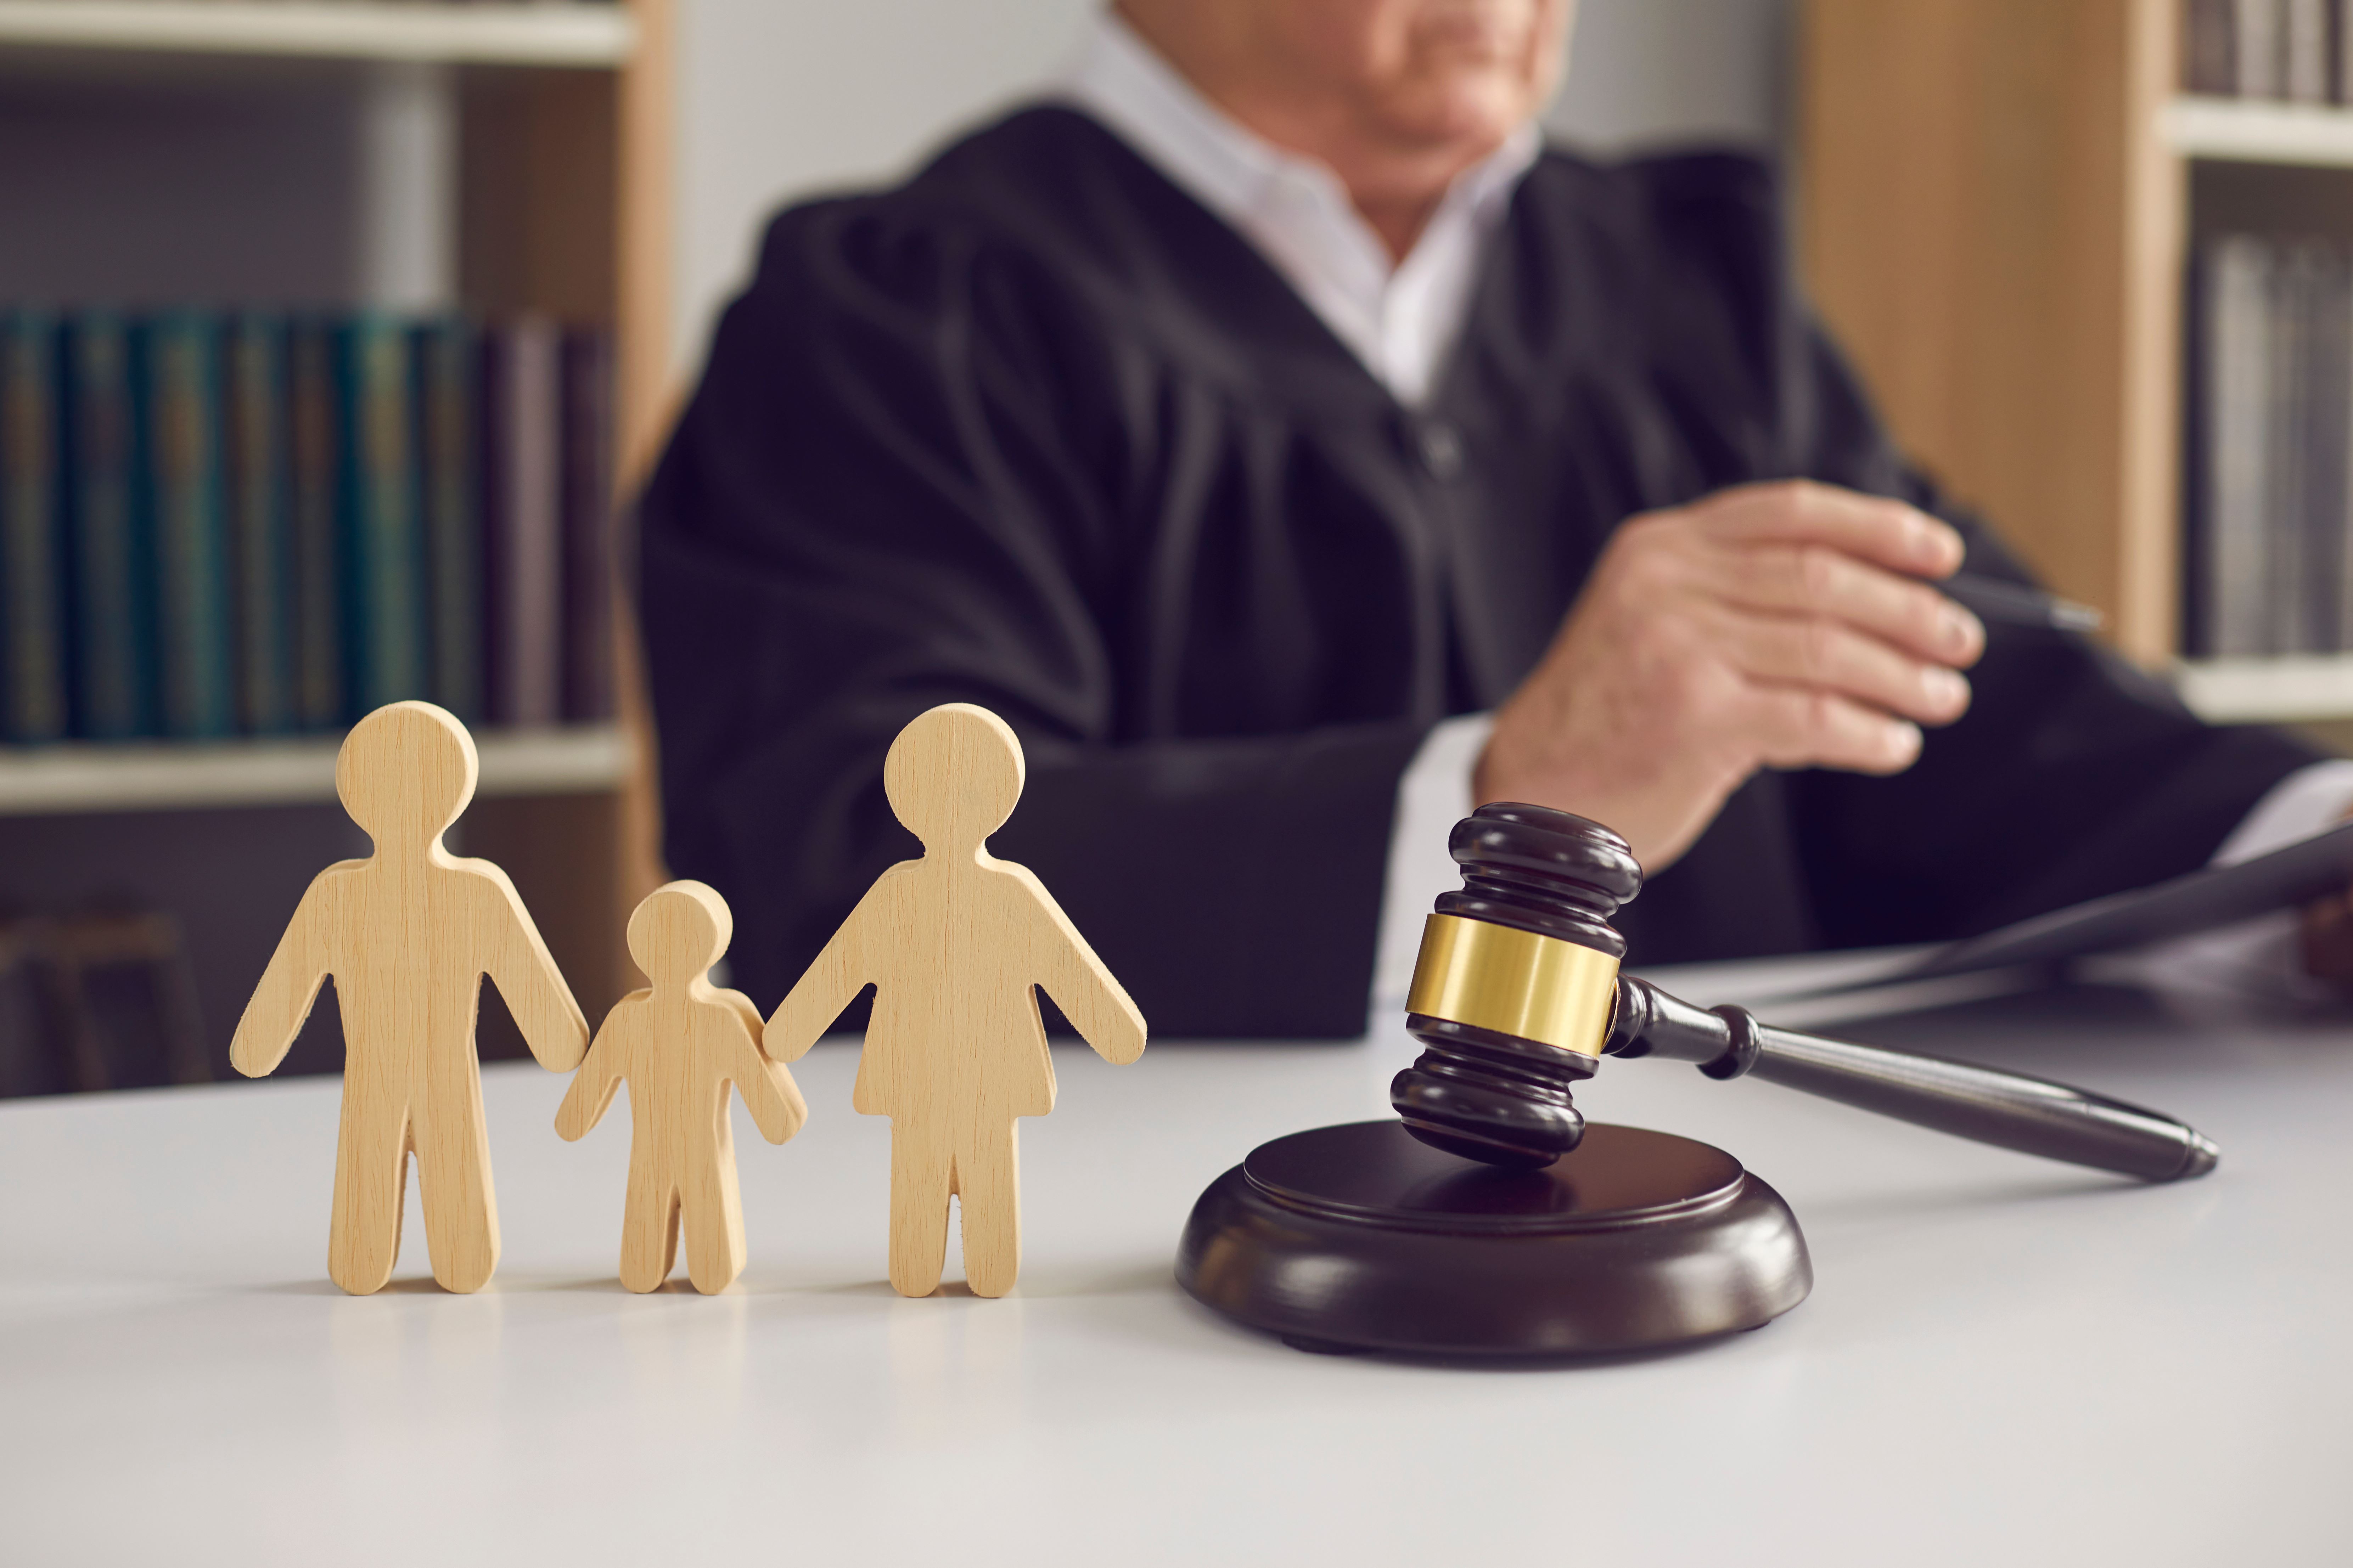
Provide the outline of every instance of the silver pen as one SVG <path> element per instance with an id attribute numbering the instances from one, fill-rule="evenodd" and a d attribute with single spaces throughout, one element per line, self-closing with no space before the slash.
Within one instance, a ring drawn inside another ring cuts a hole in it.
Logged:
<path id="1" fill-rule="evenodd" d="M 2103 612 L 2093 606 L 2052 595 L 2025 585 L 1964 574 L 1928 584 L 1986 620 L 2070 632 L 2089 633 L 2098 630 L 2105 623 Z"/>

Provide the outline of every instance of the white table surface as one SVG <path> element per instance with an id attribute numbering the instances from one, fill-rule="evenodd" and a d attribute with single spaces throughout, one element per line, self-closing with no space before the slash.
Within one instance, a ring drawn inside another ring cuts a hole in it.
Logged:
<path id="1" fill-rule="evenodd" d="M 828 1042 L 797 1068 L 813 1119 L 792 1144 L 767 1146 L 736 1112 L 752 1262 L 732 1291 L 630 1296 L 614 1279 L 629 1123 L 625 1101 L 578 1146 L 550 1131 L 565 1081 L 522 1063 L 484 1074 L 506 1252 L 490 1289 L 460 1299 L 430 1285 L 414 1188 L 396 1282 L 374 1299 L 346 1298 L 323 1275 L 339 1081 L 243 1084 L 0 1104 L 0 1563 L 2353 1563 L 2353 1282 L 2345 1195 L 2353 1163 L 2353 1031 L 2342 1019 L 2185 1023 L 2121 992 L 1980 1003 L 1850 1033 L 2024 1066 L 2176 1112 L 2220 1140 L 2224 1163 L 2204 1182 L 2155 1189 L 1954 1141 L 1754 1083 L 1714 1084 L 1675 1063 L 1609 1062 L 1579 1100 L 1592 1116 L 1683 1131 L 1728 1147 L 1792 1202 L 1815 1258 L 1813 1298 L 1767 1329 L 1691 1352 L 1582 1366 L 1477 1368 L 1306 1355 L 1228 1325 L 1181 1296 L 1169 1274 L 1178 1230 L 1198 1191 L 1259 1141 L 1311 1125 L 1386 1114 L 1385 1081 L 1412 1049 L 1399 1032 L 1360 1046 L 1155 1046 L 1129 1068 L 1060 1050 L 1060 1108 L 1023 1126 L 1026 1261 L 1015 1296 L 900 1300 L 883 1284 L 888 1124 L 849 1110 L 853 1050 Z"/>

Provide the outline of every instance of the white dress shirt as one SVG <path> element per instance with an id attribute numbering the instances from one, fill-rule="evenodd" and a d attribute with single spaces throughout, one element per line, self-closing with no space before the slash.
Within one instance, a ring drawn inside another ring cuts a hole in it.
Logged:
<path id="1" fill-rule="evenodd" d="M 1536 159 L 1541 139 L 1534 124 L 1525 126 L 1494 153 L 1455 178 L 1409 257 L 1397 264 L 1328 166 L 1271 145 L 1223 114 L 1113 14 L 1098 14 L 1061 85 L 1061 96 L 1120 136 L 1166 176 L 1254 245 L 1340 341 L 1405 405 L 1421 404 L 1460 334 L 1487 239 L 1501 224 L 1518 180 Z"/>
<path id="2" fill-rule="evenodd" d="M 1109 10 L 1096 14 L 1058 94 L 1121 137 L 1145 160 L 1253 245 L 1343 344 L 1405 405 L 1422 404 L 1461 334 L 1485 249 L 1541 144 L 1533 123 L 1454 180 L 1409 256 L 1396 263 L 1328 166 L 1269 143 L 1219 110 Z M 1446 847 L 1451 824 L 1472 810 L 1472 774 L 1493 723 L 1487 713 L 1454 717 L 1433 727 L 1400 781 L 1387 872 L 1372 1001 L 1377 1013 L 1400 1007 L 1409 983 L 1424 920 L 1438 894 L 1461 885 Z M 2293 913 L 2283 912 L 2154 949 L 2137 971 L 2154 982 L 2207 985 L 2298 984 Z M 2353 760 L 2308 765 L 2269 791 L 2214 855 L 2215 865 L 2250 858 L 2328 827 L 2353 807 Z"/>

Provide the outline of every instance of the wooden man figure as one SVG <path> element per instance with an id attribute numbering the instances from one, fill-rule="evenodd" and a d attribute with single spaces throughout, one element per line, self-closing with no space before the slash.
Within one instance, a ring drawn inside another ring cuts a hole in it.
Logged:
<path id="1" fill-rule="evenodd" d="M 649 1292 L 666 1281 L 673 1268 L 682 1216 L 691 1282 L 705 1294 L 725 1289 L 743 1271 L 746 1250 L 729 1107 L 731 1086 L 741 1092 L 761 1132 L 773 1144 L 791 1139 L 806 1121 L 806 1104 L 786 1068 L 765 1058 L 760 1044 L 761 1016 L 750 997 L 710 984 L 707 971 L 727 951 L 733 915 L 719 893 L 701 882 L 680 879 L 657 889 L 639 904 L 628 927 L 629 952 L 653 984 L 623 999 L 609 1012 L 556 1116 L 556 1131 L 576 1142 L 600 1121 L 624 1079 L 629 1084 L 632 1144 L 620 1262 L 621 1281 L 630 1291 Z"/>
<path id="2" fill-rule="evenodd" d="M 347 1054 L 329 1252 L 330 1278 L 353 1294 L 373 1293 L 387 1281 L 398 1251 L 408 1156 L 415 1152 L 433 1275 L 444 1289 L 471 1293 L 490 1279 L 501 1251 L 474 1037 L 479 985 L 485 973 L 495 983 L 535 1057 L 549 1070 L 570 1071 L 587 1046 L 586 1023 L 506 874 L 488 861 L 453 858 L 441 840 L 473 796 L 480 765 L 471 736 L 452 715 L 426 702 L 404 701 L 375 710 L 351 731 L 339 753 L 335 781 L 344 808 L 374 842 L 370 858 L 331 865 L 311 883 L 238 1024 L 230 1056 L 240 1073 L 265 1076 L 283 1058 L 326 976 L 333 975 Z"/>
<path id="3" fill-rule="evenodd" d="M 1014 1286 L 1020 1258 L 1015 1118 L 1050 1112 L 1056 1088 L 1034 987 L 1041 986 L 1099 1055 L 1122 1065 L 1137 1059 L 1145 1047 L 1145 1021 L 1031 871 L 988 855 L 983 841 L 1010 816 L 1026 780 L 1023 755 L 1014 732 L 990 711 L 958 702 L 919 715 L 896 738 L 885 761 L 884 789 L 896 816 L 924 844 L 923 857 L 886 869 L 784 1001 L 765 1031 L 771 1057 L 797 1060 L 866 984 L 878 987 L 852 1100 L 857 1111 L 892 1118 L 890 1281 L 902 1295 L 926 1296 L 937 1287 L 944 1265 L 948 1198 L 959 1197 L 967 1280 L 976 1295 L 998 1297 Z"/>

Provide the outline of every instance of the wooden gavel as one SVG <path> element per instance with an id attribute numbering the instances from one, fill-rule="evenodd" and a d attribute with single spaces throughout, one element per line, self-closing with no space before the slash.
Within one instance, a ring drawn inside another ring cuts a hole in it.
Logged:
<path id="1" fill-rule="evenodd" d="M 1585 1126 L 1571 1092 L 1607 1057 L 1654 1056 L 1693 1062 L 1715 1079 L 1751 1076 L 1981 1142 L 2161 1183 L 2202 1175 L 2216 1165 L 2217 1145 L 2193 1129 L 2163 1115 L 2071 1087 L 1978 1066 L 1841 1042 L 1763 1026 L 1740 1006 L 1701 1008 L 1618 970 L 1626 948 L 1609 919 L 1641 890 L 1642 873 L 1625 841 L 1605 826 L 1567 813 L 1523 804 L 1491 804 L 1456 824 L 1449 847 L 1463 871 L 1463 889 L 1440 896 L 1428 921 L 1408 1005 L 1408 1029 L 1426 1050 L 1392 1081 L 1391 1103 L 1416 1139 L 1488 1164 L 1525 1170 L 1547 1165 L 1577 1146 Z"/>

